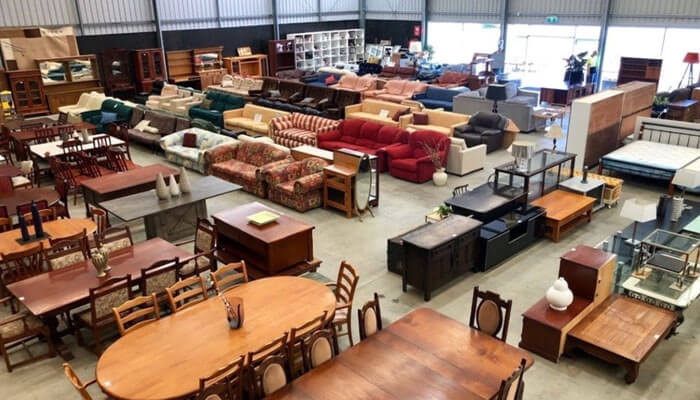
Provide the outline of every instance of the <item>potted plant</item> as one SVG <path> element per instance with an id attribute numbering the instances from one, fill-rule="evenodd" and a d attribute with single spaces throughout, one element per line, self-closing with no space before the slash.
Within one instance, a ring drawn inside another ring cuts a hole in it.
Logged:
<path id="1" fill-rule="evenodd" d="M 426 143 L 422 143 L 425 150 L 434 166 L 435 170 L 432 176 L 433 181 L 436 186 L 444 186 L 447 181 L 447 174 L 444 167 L 442 166 L 442 162 L 440 158 L 440 155 L 437 149 L 431 146 Z"/>
<path id="2" fill-rule="evenodd" d="M 582 84 L 584 76 L 583 70 L 587 62 L 586 59 L 587 52 L 583 52 L 578 54 L 572 54 L 569 58 L 565 60 L 567 64 L 566 69 L 564 81 L 571 85 Z"/>
<path id="3" fill-rule="evenodd" d="M 439 215 L 441 219 L 447 218 L 452 212 L 452 210 L 450 206 L 445 204 L 442 204 L 437 208 L 437 212 Z"/>
<path id="4" fill-rule="evenodd" d="M 669 102 L 668 98 L 669 97 L 656 95 L 654 98 L 652 109 L 656 112 L 663 112 L 668 106 Z"/>

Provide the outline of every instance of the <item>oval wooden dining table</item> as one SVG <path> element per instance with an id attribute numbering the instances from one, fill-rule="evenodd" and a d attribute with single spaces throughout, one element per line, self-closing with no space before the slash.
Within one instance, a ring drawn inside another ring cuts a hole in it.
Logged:
<path id="1" fill-rule="evenodd" d="M 235 331 L 229 328 L 223 303 L 215 295 L 205 301 L 137 329 L 120 338 L 103 353 L 96 366 L 96 379 L 103 391 L 111 397 L 125 400 L 129 399 L 152 400 L 184 398 L 195 393 L 199 387 L 199 378 L 208 376 L 241 356 L 257 349 L 295 328 L 327 311 L 330 319 L 335 310 L 335 296 L 327 287 L 311 279 L 296 277 L 271 277 L 248 282 L 225 292 L 225 297 L 242 297 L 245 316 L 243 326 Z"/>
<path id="2" fill-rule="evenodd" d="M 74 235 L 85 229 L 87 234 L 92 234 L 96 229 L 96 225 L 91 219 L 81 218 L 69 218 L 46 222 L 42 225 L 44 230 L 52 238 L 60 238 Z M 26 244 L 21 244 L 16 240 L 21 238 L 21 234 L 20 229 L 14 229 L 10 231 L 0 233 L 0 254 L 12 253 L 32 248 L 37 245 L 38 241 L 33 241 Z M 34 229 L 32 224 L 28 228 L 30 235 L 34 235 Z M 46 247 L 49 243 L 48 237 L 40 242 Z"/>
<path id="3" fill-rule="evenodd" d="M 33 201 L 47 200 L 49 207 L 59 201 L 59 194 L 54 189 L 43 187 L 37 187 L 35 188 L 17 189 L 11 192 L 0 193 L 0 206 L 5 205 L 10 216 L 15 215 L 17 206 L 30 203 Z"/>

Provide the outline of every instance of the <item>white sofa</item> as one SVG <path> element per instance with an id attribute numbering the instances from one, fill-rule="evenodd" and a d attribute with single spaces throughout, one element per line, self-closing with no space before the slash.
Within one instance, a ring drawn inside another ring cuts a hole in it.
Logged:
<path id="1" fill-rule="evenodd" d="M 460 138 L 450 137 L 451 142 L 447 157 L 446 172 L 453 174 L 462 176 L 481 169 L 484 167 L 486 159 L 486 145 L 482 144 L 471 147 L 467 147 L 464 139 Z"/>
<path id="2" fill-rule="evenodd" d="M 85 92 L 81 94 L 78 103 L 74 105 L 62 106 L 58 109 L 60 113 L 65 113 L 67 116 L 67 122 L 72 123 L 82 122 L 81 113 L 88 111 L 100 109 L 103 101 L 107 98 L 104 93 L 92 91 L 93 92 Z"/>
<path id="3" fill-rule="evenodd" d="M 206 152 L 224 144 L 237 143 L 236 139 L 197 128 L 189 128 L 181 131 L 175 132 L 160 139 L 160 146 L 164 150 L 167 160 L 175 164 L 206 174 L 208 167 L 205 156 Z M 185 133 L 193 133 L 197 135 L 196 144 L 196 148 L 182 146 Z"/>

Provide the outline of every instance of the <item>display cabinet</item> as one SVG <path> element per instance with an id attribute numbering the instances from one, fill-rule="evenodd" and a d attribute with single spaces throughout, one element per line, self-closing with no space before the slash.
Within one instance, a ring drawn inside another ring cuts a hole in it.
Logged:
<path id="1" fill-rule="evenodd" d="M 270 74 L 274 76 L 279 71 L 294 69 L 295 67 L 295 60 L 294 40 L 285 39 L 287 40 L 268 40 L 268 52 L 269 58 Z"/>
<path id="2" fill-rule="evenodd" d="M 100 60 L 102 75 L 105 86 L 105 91 L 108 95 L 124 99 L 129 99 L 134 95 L 135 89 L 132 78 L 131 63 L 131 51 L 123 49 L 112 49 L 104 51 L 100 55 Z"/>
<path id="3" fill-rule="evenodd" d="M 155 49 L 142 49 L 133 51 L 132 56 L 134 67 L 134 74 L 136 82 L 136 87 L 139 92 L 151 92 L 153 88 L 153 82 L 160 80 L 165 80 L 164 59 L 162 49 L 157 48 Z"/>
<path id="4" fill-rule="evenodd" d="M 66 57 L 34 59 L 40 71 L 46 99 L 51 113 L 57 113 L 60 106 L 73 105 L 77 103 L 82 93 L 94 91 L 103 92 L 100 80 L 100 74 L 96 56 L 92 54 Z"/>
<path id="5" fill-rule="evenodd" d="M 286 38 L 294 40 L 295 58 L 295 68 L 305 70 L 314 70 L 326 66 L 334 66 L 338 64 L 357 63 L 364 59 L 364 29 L 347 29 L 341 30 L 288 34 Z"/>
<path id="6" fill-rule="evenodd" d="M 7 72 L 9 83 L 12 92 L 17 114 L 24 116 L 49 113 L 49 109 L 44 92 L 44 87 L 40 70 L 16 70 Z"/>
<path id="7" fill-rule="evenodd" d="M 538 198 L 557 188 L 557 185 L 564 179 L 572 178 L 576 154 L 560 152 L 554 152 L 547 150 L 541 150 L 534 153 L 532 157 L 525 161 L 523 165 L 512 162 L 495 167 L 495 182 L 499 185 L 506 185 L 510 187 L 522 188 L 528 195 L 528 200 L 533 200 Z"/>

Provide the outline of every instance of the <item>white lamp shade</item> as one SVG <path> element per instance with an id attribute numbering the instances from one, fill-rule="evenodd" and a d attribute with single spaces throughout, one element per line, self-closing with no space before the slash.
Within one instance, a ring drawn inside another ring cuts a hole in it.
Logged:
<path id="1" fill-rule="evenodd" d="M 676 172 L 672 181 L 673 185 L 683 186 L 689 188 L 695 188 L 700 185 L 700 171 L 690 169 L 686 168 L 682 168 Z"/>
<path id="2" fill-rule="evenodd" d="M 563 139 L 564 137 L 562 127 L 556 124 L 552 124 L 547 131 L 544 136 L 547 138 L 552 139 Z"/>
<path id="3" fill-rule="evenodd" d="M 637 199 L 631 199 L 624 202 L 620 215 L 621 217 L 630 219 L 639 222 L 647 222 L 656 219 L 656 210 L 657 206 L 655 203 L 647 202 L 643 202 Z"/>

